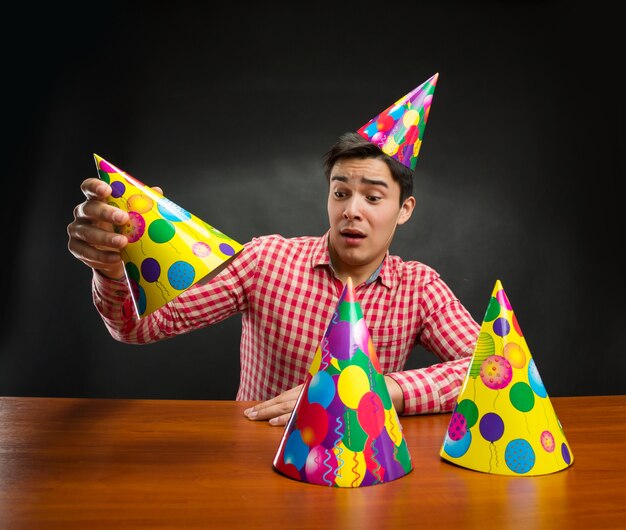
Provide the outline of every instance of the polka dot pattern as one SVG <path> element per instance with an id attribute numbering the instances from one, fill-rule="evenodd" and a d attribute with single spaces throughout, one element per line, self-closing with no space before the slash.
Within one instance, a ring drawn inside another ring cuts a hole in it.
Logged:
<path id="1" fill-rule="evenodd" d="M 501 284 L 498 280 L 492 292 L 477 340 L 475 351 L 440 450 L 440 455 L 443 459 L 472 470 L 505 475 L 542 475 L 562 470 L 573 464 L 572 452 L 525 340 L 511 303 Z"/>
<path id="2" fill-rule="evenodd" d="M 127 236 L 128 244 L 121 253 L 125 266 L 136 315 L 141 318 L 155 311 L 173 299 L 196 282 L 229 261 L 243 249 L 242 245 L 161 195 L 99 156 L 94 155 L 99 178 L 111 186 L 112 193 L 107 203 L 128 212 L 129 220 L 125 225 L 115 227 L 116 232 Z"/>

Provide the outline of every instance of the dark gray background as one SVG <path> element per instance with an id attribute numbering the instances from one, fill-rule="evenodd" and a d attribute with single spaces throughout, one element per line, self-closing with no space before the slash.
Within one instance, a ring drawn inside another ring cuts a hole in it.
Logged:
<path id="1" fill-rule="evenodd" d="M 92 7 L 11 8 L 3 14 L 3 99 L 5 208 L 2 325 L 0 360 L 0 395 L 232 399 L 238 385 L 240 317 L 157 344 L 137 346 L 119 344 L 109 336 L 91 303 L 90 270 L 68 254 L 66 229 L 74 206 L 83 199 L 78 186 L 85 177 L 96 176 L 92 152 L 100 155 L 146 183 L 163 187 L 166 196 L 242 243 L 259 234 L 317 235 L 326 231 L 326 185 L 321 172 L 321 156 L 340 133 L 355 129 L 436 72 L 441 73 L 415 174 L 417 208 L 411 222 L 400 229 L 391 251 L 435 267 L 478 321 L 482 321 L 495 280 L 500 279 L 512 303 L 546 387 L 552 396 L 625 393 L 624 292 L 620 253 L 623 247 L 624 155 L 623 53 L 618 47 L 617 15 L 603 3 L 541 2 L 324 3 L 210 7 L 203 2 L 99 3 Z M 416 348 L 411 367 L 435 362 L 434 357 Z"/>

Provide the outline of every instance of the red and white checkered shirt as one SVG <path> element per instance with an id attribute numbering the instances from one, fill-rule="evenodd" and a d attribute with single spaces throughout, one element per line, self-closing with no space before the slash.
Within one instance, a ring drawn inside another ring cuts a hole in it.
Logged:
<path id="1" fill-rule="evenodd" d="M 243 251 L 217 276 L 205 284 L 196 284 L 165 306 L 140 320 L 127 308 L 132 307 L 127 282 L 110 280 L 94 273 L 93 292 L 94 302 L 112 336 L 123 342 L 142 344 L 167 338 L 218 322 L 234 314 L 242 313 L 242 331 L 240 349 L 241 372 L 237 400 L 266 400 L 303 382 L 315 353 L 336 308 L 343 286 L 332 270 L 329 256 L 327 234 L 321 237 L 285 238 L 276 234 L 255 238 L 245 245 Z M 416 261 L 403 262 L 399 257 L 387 254 L 379 273 L 355 288 L 383 372 L 393 378 L 403 389 L 405 404 L 404 414 L 445 412 L 453 409 L 467 370 L 480 327 L 433 269 Z M 442 362 L 425 368 L 403 371 L 407 358 L 417 343 L 436 355 Z"/>

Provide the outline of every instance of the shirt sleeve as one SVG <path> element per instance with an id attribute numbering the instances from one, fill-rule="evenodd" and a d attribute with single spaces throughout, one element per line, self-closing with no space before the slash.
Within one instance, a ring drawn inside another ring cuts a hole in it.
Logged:
<path id="1" fill-rule="evenodd" d="M 256 274 L 257 261 L 257 240 L 253 238 L 243 249 L 222 271 L 208 282 L 198 282 L 166 305 L 141 319 L 136 315 L 129 288 L 125 280 L 110 280 L 94 270 L 92 285 L 92 295 L 94 304 L 110 334 L 118 341 L 134 344 L 144 344 L 161 340 L 219 322 L 234 314 L 245 311 L 247 307 L 248 294 L 252 288 Z"/>
<path id="2" fill-rule="evenodd" d="M 445 412 L 453 410 L 466 375 L 477 338 L 481 327 L 438 275 L 435 273 L 423 286 L 420 298 L 421 323 L 419 336 L 419 342 L 424 348 L 433 353 L 443 362 L 424 368 L 386 374 L 397 382 L 403 391 L 405 404 L 403 415 Z"/>
<path id="3" fill-rule="evenodd" d="M 410 415 L 448 412 L 453 410 L 471 360 L 471 355 L 455 361 L 437 364 L 424 368 L 386 374 L 396 381 L 402 389 L 404 397 L 404 408 L 403 415 Z"/>

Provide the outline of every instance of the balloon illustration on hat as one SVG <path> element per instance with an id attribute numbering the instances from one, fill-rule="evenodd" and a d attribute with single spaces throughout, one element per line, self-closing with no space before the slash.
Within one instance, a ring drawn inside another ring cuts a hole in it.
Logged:
<path id="1" fill-rule="evenodd" d="M 398 417 L 390 397 L 378 359 L 360 305 L 356 299 L 350 277 L 343 290 L 332 318 L 317 350 L 290 419 L 285 428 L 273 465 L 277 471 L 291 478 L 308 483 L 332 487 L 358 487 L 384 483 L 400 478 L 412 470 L 411 459 Z"/>
<path id="2" fill-rule="evenodd" d="M 99 156 L 94 154 L 99 178 L 111 186 L 112 193 L 107 202 L 129 213 L 129 223 L 115 230 L 128 237 L 128 244 L 121 252 L 126 274 L 136 313 L 139 318 L 144 317 L 168 303 L 200 280 L 214 276 L 243 249 L 242 245 Z"/>
<path id="3" fill-rule="evenodd" d="M 384 153 L 411 169 L 415 169 L 435 89 L 439 74 L 437 73 L 363 125 L 357 132 L 367 140 L 381 148 Z"/>
<path id="4" fill-rule="evenodd" d="M 494 474 L 520 476 L 544 475 L 565 469 L 573 463 L 574 457 L 528 347 L 516 316 L 499 279 L 495 285 L 480 330 L 474 353 L 440 450 L 440 458 L 469 469 Z"/>

